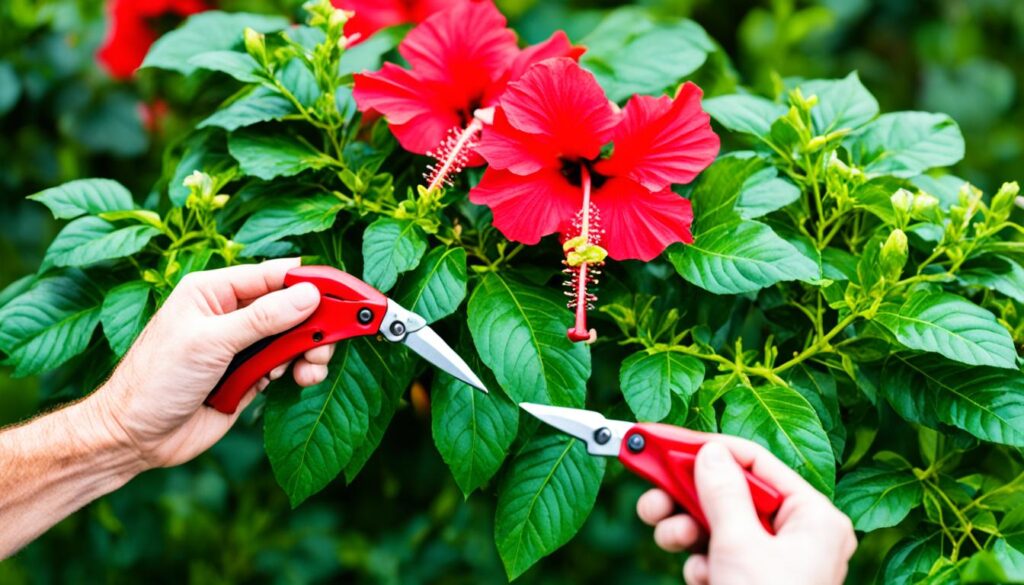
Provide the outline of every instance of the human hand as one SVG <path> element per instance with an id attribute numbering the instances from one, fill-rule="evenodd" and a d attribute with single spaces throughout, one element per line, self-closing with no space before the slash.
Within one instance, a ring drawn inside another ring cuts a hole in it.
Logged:
<path id="1" fill-rule="evenodd" d="M 856 540 L 851 521 L 824 496 L 761 446 L 740 438 L 716 435 L 697 453 L 695 480 L 702 508 L 711 530 L 707 554 L 691 554 L 684 567 L 684 578 L 689 585 L 784 584 L 833 585 L 843 583 L 847 570 L 847 563 L 856 548 Z M 669 552 L 679 552 L 691 547 L 704 536 L 697 523 L 687 514 L 672 515 L 676 505 L 665 492 L 655 489 L 644 494 L 637 503 L 638 514 L 643 521 L 655 527 L 654 538 L 659 547 Z M 769 534 L 758 520 L 742 468 L 747 469 L 777 489 L 785 499 L 774 521 L 775 536 Z"/>
<path id="2" fill-rule="evenodd" d="M 165 467 L 184 463 L 211 447 L 225 434 L 258 391 L 287 371 L 288 364 L 280 365 L 247 394 L 234 415 L 226 415 L 202 405 L 236 354 L 256 341 L 294 327 L 312 315 L 321 298 L 314 284 L 304 283 L 282 289 L 286 272 L 300 264 L 298 259 L 279 259 L 255 265 L 244 265 L 186 275 L 156 313 L 112 375 L 109 381 L 90 398 L 97 416 L 137 453 L 142 468 Z M 333 346 L 322 346 L 309 351 L 293 365 L 293 377 L 302 386 L 312 385 L 325 380 Z"/>

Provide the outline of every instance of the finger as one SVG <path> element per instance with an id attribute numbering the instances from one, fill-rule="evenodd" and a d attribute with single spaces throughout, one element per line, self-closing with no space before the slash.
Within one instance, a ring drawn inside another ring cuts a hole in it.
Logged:
<path id="1" fill-rule="evenodd" d="M 220 325 L 214 330 L 225 336 L 225 340 L 235 353 L 239 352 L 258 341 L 296 326 L 311 315 L 320 302 L 320 291 L 312 284 L 304 282 L 291 287 L 264 295 L 248 306 L 218 317 Z"/>
<path id="2" fill-rule="evenodd" d="M 742 469 L 728 449 L 719 442 L 708 442 L 698 451 L 695 468 L 695 480 L 701 506 L 709 525 L 712 539 L 744 538 L 764 531 L 756 515 L 746 478 Z"/>
<path id="3" fill-rule="evenodd" d="M 257 392 L 262 392 L 269 386 L 270 380 L 266 377 L 262 377 L 256 384 L 254 388 Z M 240 408 L 237 409 L 240 410 Z"/>
<path id="4" fill-rule="evenodd" d="M 650 526 L 654 526 L 659 522 L 670 516 L 674 510 L 675 504 L 667 493 L 658 489 L 650 489 L 638 499 L 637 506 L 637 514 L 643 522 Z"/>
<path id="5" fill-rule="evenodd" d="M 270 381 L 276 380 L 282 377 L 286 372 L 291 362 L 286 363 L 281 365 L 274 368 L 267 376 Z"/>
<path id="6" fill-rule="evenodd" d="M 709 581 L 709 570 L 707 557 L 704 555 L 691 555 L 687 560 L 684 566 L 683 571 L 684 579 L 687 585 L 708 585 Z"/>
<path id="7" fill-rule="evenodd" d="M 253 299 L 281 289 L 284 285 L 285 276 L 288 271 L 301 265 L 301 260 L 297 258 L 283 258 L 263 262 L 259 264 L 240 265 L 203 272 L 201 277 L 206 281 L 219 283 L 223 286 L 229 286 L 236 299 Z"/>
<path id="8" fill-rule="evenodd" d="M 313 364 L 301 360 L 298 361 L 293 369 L 293 375 L 295 380 L 299 385 L 304 387 L 318 384 L 324 381 L 328 374 L 328 367 L 321 364 Z"/>
<path id="9" fill-rule="evenodd" d="M 685 514 L 681 514 L 664 519 L 655 526 L 654 537 L 655 543 L 666 552 L 680 552 L 693 546 L 700 537 L 700 528 L 691 516 Z"/>
<path id="10" fill-rule="evenodd" d="M 335 345 L 330 343 L 330 345 L 318 346 L 306 352 L 303 357 L 308 362 L 314 364 L 327 365 L 334 353 Z"/>

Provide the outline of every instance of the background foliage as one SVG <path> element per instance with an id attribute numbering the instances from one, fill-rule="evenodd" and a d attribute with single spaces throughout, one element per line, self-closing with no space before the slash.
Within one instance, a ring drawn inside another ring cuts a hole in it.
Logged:
<path id="1" fill-rule="evenodd" d="M 478 467 L 449 472 L 429 438 L 453 427 L 437 417 L 476 397 L 443 377 L 431 385 L 433 420 L 422 388 L 386 388 L 382 398 L 397 412 L 377 454 L 366 465 L 354 483 L 334 482 L 293 512 L 263 454 L 262 424 L 249 419 L 208 455 L 181 469 L 152 472 L 78 514 L 0 568 L 4 583 L 188 578 L 196 582 L 302 582 L 343 578 L 358 582 L 447 583 L 501 582 L 506 574 L 494 547 L 494 498 L 462 495 L 488 480 Z M 840 358 L 824 362 L 840 374 L 838 387 L 819 365 L 795 364 L 758 392 L 797 419 L 817 416 L 824 432 L 800 439 L 813 483 L 830 492 L 832 478 L 813 474 L 838 460 L 849 470 L 838 489 L 860 530 L 872 530 L 855 559 L 851 582 L 893 577 L 888 570 L 928 571 L 938 549 L 948 556 L 966 521 L 987 547 L 1010 559 L 1020 519 L 1001 510 L 1013 508 L 1020 462 L 1014 450 L 986 447 L 962 454 L 979 439 L 1020 446 L 1017 410 L 993 421 L 955 404 L 901 403 L 881 380 L 918 384 L 921 371 L 934 377 L 928 388 L 963 388 L 964 372 L 934 354 L 909 354 L 882 362 L 889 343 L 991 366 L 1016 367 L 1012 343 L 988 317 L 943 294 L 927 277 L 883 298 L 848 353 L 865 371 L 850 371 Z M 694 2 L 646 2 L 654 13 L 694 17 L 722 47 L 695 76 L 711 95 L 734 93 L 739 83 L 764 96 L 782 95 L 801 78 L 843 78 L 854 68 L 880 106 L 876 108 L 853 81 L 841 88 L 861 106 L 837 113 L 840 123 L 802 112 L 814 132 L 863 125 L 879 111 L 921 110 L 947 112 L 963 131 L 968 149 L 952 170 L 992 195 L 1003 180 L 1014 178 L 1024 136 L 1020 131 L 1024 7 L 1012 0 L 952 1 Z M 100 7 L 90 2 L 10 3 L 1 7 L 0 84 L 2 213 L 0 283 L 6 285 L 37 267 L 59 227 L 28 195 L 77 177 L 110 177 L 124 183 L 140 204 L 171 214 L 155 195 L 166 188 L 179 203 L 187 194 L 173 170 L 193 146 L 185 132 L 241 86 L 205 73 L 218 83 L 172 83 L 175 78 L 145 71 L 133 84 L 113 84 L 93 65 L 92 52 L 103 31 Z M 662 295 L 655 307 L 606 289 L 607 321 L 598 324 L 603 334 L 613 334 L 616 320 L 638 344 L 623 349 L 609 343 L 593 347 L 590 402 L 651 419 L 672 415 L 673 404 L 649 400 L 665 393 L 633 384 L 662 366 L 657 359 L 676 360 L 690 376 L 672 380 L 675 395 L 689 395 L 704 367 L 689 354 L 635 351 L 674 341 L 675 332 L 653 331 L 646 325 L 674 305 L 695 320 L 714 312 L 721 302 L 676 278 L 663 282 L 673 267 L 663 263 L 648 269 L 624 264 L 620 275 L 648 294 Z M 678 582 L 679 559 L 654 550 L 632 510 L 643 485 L 610 464 L 596 506 L 577 537 L 523 578 L 529 582 Z M 686 279 L 727 297 L 729 319 L 713 339 L 696 330 L 686 345 L 706 356 L 706 345 L 733 358 L 722 338 L 761 351 L 769 325 L 778 344 L 798 344 L 778 323 L 801 319 L 785 302 L 803 300 L 804 285 L 787 285 L 763 292 L 755 304 L 749 294 L 780 275 L 704 267 L 691 251 L 669 255 Z M 739 205 L 716 220 L 730 233 L 769 225 L 784 236 L 787 218 L 767 214 L 755 194 L 740 195 L 743 177 L 789 181 L 809 197 L 826 178 L 812 179 L 799 161 L 731 157 L 711 168 L 700 184 L 740 196 Z M 95 386 L 109 360 L 84 377 L 80 362 L 37 378 L 9 379 L 15 368 L 0 369 L 0 421 L 13 421 Z M 615 3 L 501 2 L 526 41 L 537 42 L 558 27 L 583 40 Z M 910 232 L 913 269 L 929 258 L 936 217 L 901 218 L 887 198 L 898 179 L 879 185 L 879 196 L 849 177 L 837 180 L 863 190 L 861 217 L 885 239 L 895 226 Z M 787 267 L 788 274 L 854 281 L 862 290 L 825 297 L 841 320 L 864 299 L 901 280 L 839 258 Z M 993 279 L 1003 268 L 981 264 L 946 286 L 992 309 L 1021 341 L 1017 281 Z M 968 392 L 1020 390 L 1011 369 L 977 368 Z M 947 135 L 946 149 L 917 169 L 881 160 L 877 170 L 905 177 L 958 161 L 956 141 Z M 756 145 L 730 117 L 728 100 L 709 106 L 733 151 Z M 239 133 L 227 146 L 243 168 L 263 169 L 258 136 Z M 967 345 L 909 325 L 932 314 L 957 316 L 947 330 L 972 330 Z M 492 313 L 484 303 L 510 287 L 488 274 L 476 286 L 494 293 L 467 300 L 468 326 Z M 738 390 L 725 397 L 725 430 L 752 416 L 752 391 Z M 138 105 L 166 95 L 173 113 L 157 131 L 146 131 Z M 873 410 L 843 380 L 876 389 L 893 404 Z M 955 190 L 929 183 L 948 219 L 959 204 Z M 290 15 L 295 6 L 237 2 L 228 8 Z M 985 582 L 990 559 L 978 556 L 956 569 Z M 249 251 L 274 247 L 255 223 L 244 237 Z M 162 294 L 179 275 L 156 263 L 154 295 Z M 864 139 L 850 149 L 868 167 L 877 153 Z M 719 224 L 702 217 L 700 185 L 692 193 L 701 231 Z M 487 435 L 508 448 L 516 430 L 496 428 Z M 321 210 L 316 196 L 298 192 L 314 220 Z M 272 394 L 265 414 L 272 429 L 274 401 L 287 401 L 287 392 Z M 469 344 L 470 332 L 450 327 L 445 336 Z M 891 423 L 896 415 L 924 424 L 923 431 Z M 220 221 L 241 223 L 246 212 L 228 209 Z M 834 399 L 807 402 L 793 400 L 792 391 Z M 447 262 L 442 248 L 434 248 L 422 262 Z M 504 387 L 515 375 L 489 363 Z M 351 346 L 363 362 L 373 358 L 365 347 Z M 386 286 L 397 271 L 370 276 Z M 713 359 L 706 359 L 708 380 L 719 374 Z M 602 57 L 600 42 L 594 41 L 589 59 Z M 769 139 L 801 141 L 780 130 Z M 133 237 L 151 235 L 140 219 Z M 211 238 L 211 244 L 230 254 L 228 243 Z M 374 228 L 383 234 L 394 228 L 385 221 Z M 195 210 L 198 222 L 214 212 Z M 49 262 L 75 263 L 57 254 Z M 172 161 L 160 158 L 170 144 Z M 965 558 L 974 546 L 964 538 Z M 441 306 L 437 318 L 455 309 Z M 945 518 L 954 509 L 965 517 Z"/>

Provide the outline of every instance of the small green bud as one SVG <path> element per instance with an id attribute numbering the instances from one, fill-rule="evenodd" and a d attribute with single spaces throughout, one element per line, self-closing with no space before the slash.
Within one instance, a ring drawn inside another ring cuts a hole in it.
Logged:
<path id="1" fill-rule="evenodd" d="M 212 209 L 220 209 L 224 207 L 228 202 L 231 196 L 224 194 L 219 194 L 214 196 L 212 202 Z"/>
<path id="2" fill-rule="evenodd" d="M 339 34 L 339 35 L 352 14 L 342 9 L 335 9 L 328 18 L 328 29 Z"/>
<path id="3" fill-rule="evenodd" d="M 899 189 L 889 198 L 895 213 L 897 226 L 902 227 L 906 225 L 909 219 L 910 212 L 912 208 L 914 199 L 914 195 L 905 189 Z"/>
<path id="4" fill-rule="evenodd" d="M 1015 200 L 1018 197 L 1020 190 L 1018 183 L 1014 182 L 1007 182 L 1002 185 L 999 190 L 993 197 L 991 203 L 991 209 L 999 221 L 1004 221 L 1008 218 Z"/>
<path id="5" fill-rule="evenodd" d="M 908 258 L 908 242 L 906 234 L 900 229 L 895 229 L 889 236 L 883 246 L 879 259 L 883 274 L 889 281 L 893 282 L 898 281 Z"/>
<path id="6" fill-rule="evenodd" d="M 150 269 L 145 269 L 142 275 L 142 279 L 146 282 L 153 284 L 157 284 L 162 281 L 160 274 L 156 270 Z"/>
<path id="7" fill-rule="evenodd" d="M 197 170 L 183 180 L 183 185 L 190 189 L 191 193 L 202 199 L 212 196 L 214 187 L 212 176 Z"/>
<path id="8" fill-rule="evenodd" d="M 248 54 L 254 58 L 258 62 L 262 64 L 266 64 L 266 52 L 265 35 L 251 28 L 246 27 L 243 34 L 245 48 Z"/>
<path id="9" fill-rule="evenodd" d="M 932 221 L 937 221 L 941 219 L 941 212 L 939 206 L 939 200 L 935 197 L 926 193 L 919 193 L 914 196 L 911 211 L 911 216 L 915 218 Z"/>
<path id="10" fill-rule="evenodd" d="M 809 141 L 804 149 L 804 152 L 811 153 L 815 152 L 823 148 L 827 145 L 828 140 L 823 136 L 816 136 Z"/>

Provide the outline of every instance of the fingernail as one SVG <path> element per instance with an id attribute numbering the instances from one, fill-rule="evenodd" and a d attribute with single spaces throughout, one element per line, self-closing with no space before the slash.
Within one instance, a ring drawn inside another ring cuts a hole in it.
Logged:
<path id="1" fill-rule="evenodd" d="M 732 457 L 728 450 L 722 445 L 715 443 L 707 443 L 700 450 L 701 459 L 706 462 L 707 466 L 720 467 L 726 465 Z"/>
<path id="2" fill-rule="evenodd" d="M 317 305 L 320 300 L 320 293 L 318 288 L 314 285 L 308 282 L 304 282 L 290 287 L 293 297 L 292 301 L 295 308 L 301 311 Z"/>

